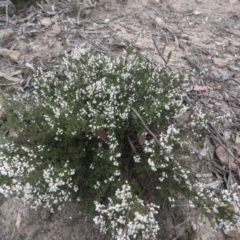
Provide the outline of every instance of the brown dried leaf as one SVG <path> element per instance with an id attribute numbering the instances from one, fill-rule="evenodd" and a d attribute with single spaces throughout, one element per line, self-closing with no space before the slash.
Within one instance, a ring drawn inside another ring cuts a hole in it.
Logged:
<path id="1" fill-rule="evenodd" d="M 210 171 L 215 174 L 218 179 L 222 179 L 222 176 L 220 175 L 223 175 L 223 171 L 218 168 L 212 163 L 210 163 Z"/>
<path id="2" fill-rule="evenodd" d="M 12 130 L 10 128 L 9 135 L 9 136 L 14 137 L 16 137 L 17 139 L 18 135 L 18 134 Z"/>
<path id="3" fill-rule="evenodd" d="M 230 169 L 235 171 L 236 170 L 238 169 L 238 166 L 235 162 L 234 164 L 234 159 L 227 151 L 227 150 L 220 145 L 216 150 L 215 152 L 219 159 L 222 164 L 223 165 L 227 167 L 230 167 Z"/>
<path id="4" fill-rule="evenodd" d="M 215 189 L 219 188 L 219 186 L 221 183 L 220 184 L 219 180 L 215 181 L 213 181 L 205 184 L 205 187 L 208 188 Z"/>
<path id="5" fill-rule="evenodd" d="M 57 25 L 55 23 L 52 27 L 53 31 L 59 33 L 61 32 L 61 28 Z"/>
<path id="6" fill-rule="evenodd" d="M 1 41 L 5 38 L 9 37 L 9 36 L 13 35 L 13 33 L 12 29 L 8 28 L 6 29 L 0 29 L 0 37 Z"/>
<path id="7" fill-rule="evenodd" d="M 227 176 L 226 172 L 225 171 L 223 175 L 224 177 L 224 181 L 226 185 L 227 189 L 233 188 L 232 187 L 232 186 L 235 182 L 236 183 L 235 177 L 234 179 L 231 174 Z"/>
<path id="8" fill-rule="evenodd" d="M 221 89 L 221 87 L 213 87 L 215 88 L 207 86 L 195 85 L 193 88 L 194 91 L 201 91 L 212 90 L 212 91 Z"/>
<path id="9" fill-rule="evenodd" d="M 230 129 L 226 129 L 225 131 L 224 129 L 223 136 L 224 140 L 227 141 L 231 138 L 232 131 Z"/>
<path id="10" fill-rule="evenodd" d="M 226 65 L 227 67 L 227 63 L 228 64 L 226 60 L 218 58 L 214 58 L 213 61 L 215 65 L 221 68 L 225 67 Z"/>
<path id="11" fill-rule="evenodd" d="M 203 164 L 200 168 L 200 171 L 198 171 L 202 174 L 206 174 L 210 173 L 209 166 L 207 164 Z"/>
<path id="12" fill-rule="evenodd" d="M 239 181 L 240 179 L 240 168 L 238 168 L 237 170 L 237 174 Z"/>
<path id="13" fill-rule="evenodd" d="M 201 52 L 206 55 L 211 55 L 211 52 L 207 49 L 201 49 Z"/>
<path id="14" fill-rule="evenodd" d="M 21 79 L 15 77 L 11 77 L 13 76 L 7 74 L 0 71 L 0 78 L 4 78 L 4 79 L 18 83 Z"/>
<path id="15" fill-rule="evenodd" d="M 231 238 L 235 239 L 239 239 L 240 237 L 240 233 L 236 230 L 232 230 L 228 232 L 227 231 L 226 235 Z"/>
<path id="16" fill-rule="evenodd" d="M 206 157 L 209 161 L 213 160 L 214 152 L 215 148 L 214 147 L 211 143 L 209 139 L 210 138 L 206 138 L 203 145 L 203 148 L 200 153 L 200 156 Z"/>
<path id="17" fill-rule="evenodd" d="M 192 111 L 187 111 L 185 112 L 180 116 L 177 118 L 177 122 L 181 125 L 188 121 L 189 120 L 192 113 Z"/>
<path id="18" fill-rule="evenodd" d="M 229 143 L 229 146 L 233 148 L 238 151 L 240 151 L 240 143 Z"/>
<path id="19" fill-rule="evenodd" d="M 15 23 L 15 24 L 19 23 L 23 23 L 23 22 L 31 20 L 36 14 L 35 12 L 31 12 L 27 17 L 20 19 L 16 20 Z"/>
<path id="20" fill-rule="evenodd" d="M 231 44 L 237 47 L 240 47 L 240 42 L 237 40 L 232 39 L 231 42 Z"/>
<path id="21" fill-rule="evenodd" d="M 18 231 L 22 230 L 21 229 L 22 217 L 20 213 L 19 214 L 18 212 L 16 221 L 15 225 Z"/>
<path id="22" fill-rule="evenodd" d="M 14 72 L 11 72 L 11 76 L 15 76 L 21 74 L 22 72 L 22 70 L 18 70 Z"/>
<path id="23" fill-rule="evenodd" d="M 29 63 L 26 63 L 25 66 L 31 69 L 35 72 L 35 69 L 33 65 Z"/>
<path id="24" fill-rule="evenodd" d="M 235 143 L 230 143 L 229 146 L 230 146 L 236 150 L 238 155 L 239 155 L 240 151 L 240 132 L 236 132 L 236 138 Z"/>
<path id="25" fill-rule="evenodd" d="M 144 145 L 145 144 L 146 136 L 145 134 L 139 133 L 137 135 L 138 141 L 140 145 Z"/>
<path id="26" fill-rule="evenodd" d="M 99 129 L 101 130 L 97 130 L 97 133 L 101 139 L 105 142 L 106 142 L 108 135 L 107 131 L 103 129 Z"/>
<path id="27" fill-rule="evenodd" d="M 19 51 L 10 50 L 5 48 L 1 48 L 3 49 L 0 49 L 0 55 L 7 56 L 9 56 L 12 60 L 17 61 L 19 58 L 21 54 Z"/>
<path id="28" fill-rule="evenodd" d="M 198 91 L 212 90 L 214 88 L 207 86 L 205 86 L 195 85 L 193 89 L 193 90 Z"/>
<path id="29" fill-rule="evenodd" d="M 239 143 L 240 143 L 240 132 L 236 132 L 236 141 L 234 142 Z"/>

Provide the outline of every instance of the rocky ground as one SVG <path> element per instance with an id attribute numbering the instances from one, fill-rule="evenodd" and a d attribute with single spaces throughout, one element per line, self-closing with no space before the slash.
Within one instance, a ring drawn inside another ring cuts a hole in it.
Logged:
<path id="1" fill-rule="evenodd" d="M 226 141 L 231 141 L 231 147 L 238 150 L 240 141 L 238 136 L 240 115 L 239 107 L 240 45 L 240 2 L 236 0 L 217 0 L 213 1 L 205 0 L 129 0 L 125 1 L 117 0 L 88 1 L 74 0 L 46 0 L 27 4 L 23 8 L 15 10 L 12 6 L 7 17 L 4 11 L 0 16 L 0 86 L 3 92 L 10 86 L 21 87 L 25 90 L 31 87 L 31 75 L 39 66 L 44 68 L 50 65 L 60 65 L 64 53 L 83 43 L 91 44 L 95 51 L 114 56 L 119 54 L 131 44 L 141 53 L 148 53 L 152 55 L 153 59 L 160 64 L 164 64 L 168 54 L 172 52 L 169 67 L 175 71 L 188 74 L 195 70 L 196 74 L 192 81 L 192 89 L 189 93 L 189 105 L 198 103 L 205 107 L 206 111 L 211 110 L 218 111 L 223 114 L 229 113 L 230 117 L 234 120 L 232 125 L 223 124 L 219 131 Z M 69 203 L 61 212 L 51 215 L 43 209 L 33 211 L 16 199 L 6 199 L 1 195 L 0 204 L 0 240 L 7 240 L 37 239 L 41 240 L 100 239 L 111 239 L 101 235 L 85 215 L 77 213 L 79 209 L 75 203 Z M 240 239 L 238 232 L 232 232 L 225 235 L 220 231 L 214 231 L 206 218 L 189 209 L 188 205 L 180 203 L 179 211 L 159 216 L 160 225 L 164 230 L 160 231 L 158 239 L 196 239 L 203 240 Z M 206 156 L 211 149 L 220 166 L 224 166 L 226 155 L 223 150 L 206 143 L 204 147 L 195 150 L 200 156 Z M 216 166 L 208 170 L 201 168 L 200 174 L 211 174 L 218 171 L 221 178 L 221 168 Z M 237 174 L 239 168 L 238 163 L 234 162 L 231 170 Z M 179 215 L 185 214 L 185 219 L 181 221 Z M 4 1 L 0 0 L 0 7 L 4 5 Z"/>

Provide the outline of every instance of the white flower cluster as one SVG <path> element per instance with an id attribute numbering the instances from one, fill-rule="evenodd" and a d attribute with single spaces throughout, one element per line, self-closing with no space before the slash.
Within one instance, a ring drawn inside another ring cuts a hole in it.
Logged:
<path id="1" fill-rule="evenodd" d="M 113 238 L 117 240 L 144 239 L 155 239 L 159 228 L 158 224 L 154 217 L 158 212 L 157 210 L 159 207 L 152 203 L 147 205 L 145 205 L 143 201 L 137 197 L 132 195 L 131 189 L 130 185 L 126 182 L 121 189 L 117 189 L 114 200 L 109 197 L 109 202 L 108 207 L 95 201 L 96 211 L 100 214 L 94 218 L 95 224 L 99 225 L 101 232 L 106 233 L 109 229 Z"/>
<path id="2" fill-rule="evenodd" d="M 227 219 L 218 219 L 218 222 L 215 227 L 223 229 L 225 233 L 226 233 L 232 230 L 239 230 L 240 228 L 240 186 L 236 184 L 234 184 L 228 189 L 222 190 L 220 196 L 218 197 L 212 197 L 213 193 L 209 193 L 212 198 L 214 203 L 212 209 L 212 211 L 217 214 L 216 215 L 220 214 L 221 209 L 225 209 L 226 215 L 232 215 Z"/>
<path id="3" fill-rule="evenodd" d="M 71 181 L 71 176 L 75 174 L 75 170 L 70 168 L 67 161 L 60 171 L 52 165 L 44 165 L 43 162 L 42 153 L 47 150 L 45 147 L 40 145 L 36 146 L 34 150 L 24 146 L 20 148 L 15 146 L 15 144 L 8 141 L 0 146 L 2 150 L 0 154 L 0 171 L 1 177 L 5 177 L 7 181 L 11 181 L 11 184 L 2 182 L 0 188 L 0 192 L 6 196 L 14 196 L 21 199 L 26 203 L 31 205 L 32 208 L 36 208 L 43 204 L 53 213 L 55 205 L 60 210 L 64 202 L 71 200 L 70 194 L 72 189 L 76 192 L 78 188 Z M 42 181 L 35 177 L 42 174 Z M 11 152 L 12 156 L 8 156 L 5 152 Z"/>
<path id="4" fill-rule="evenodd" d="M 216 215 L 214 216 L 216 217 L 211 219 L 216 229 L 219 228 L 223 230 L 226 233 L 233 230 L 238 230 L 239 232 L 240 226 L 240 186 L 236 183 L 231 185 L 228 189 L 221 190 L 220 194 L 216 194 L 214 190 L 209 190 L 206 183 L 198 182 L 195 186 L 197 189 L 199 194 L 195 197 L 197 201 L 199 197 L 206 200 L 202 205 L 203 208 L 207 213 Z M 190 200 L 190 206 L 194 208 L 196 207 L 194 203 Z M 218 184 L 223 184 L 220 180 Z"/>

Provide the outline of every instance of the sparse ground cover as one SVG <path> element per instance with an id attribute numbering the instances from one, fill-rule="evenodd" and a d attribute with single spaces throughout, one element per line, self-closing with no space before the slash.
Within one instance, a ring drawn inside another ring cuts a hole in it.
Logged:
<path id="1" fill-rule="evenodd" d="M 193 133 L 188 132 L 187 139 L 181 130 L 174 139 L 174 151 L 184 138 L 185 146 L 192 151 L 188 153 L 187 166 L 183 171 L 188 170 L 195 175 L 195 183 L 203 182 L 214 198 L 225 202 L 227 208 L 214 208 L 214 204 L 209 209 L 225 216 L 230 213 L 238 213 L 238 188 L 234 188 L 234 184 L 238 184 L 238 146 L 239 142 L 238 129 L 239 108 L 238 103 L 239 46 L 238 42 L 239 32 L 239 3 L 235 1 L 218 1 L 212 3 L 201 1 L 167 1 L 159 2 L 140 1 L 91 3 L 73 2 L 69 3 L 58 1 L 44 2 L 28 6 L 11 19 L 8 24 L 9 29 L 5 29 L 4 14 L 2 23 L 1 62 L 2 90 L 5 96 L 20 90 L 22 98 L 17 102 L 19 110 L 29 105 L 30 98 L 25 98 L 25 105 L 20 104 L 26 91 L 32 95 L 37 86 L 41 91 L 51 93 L 44 81 L 38 87 L 32 75 L 40 65 L 45 73 L 47 69 L 57 69 L 49 78 L 58 79 L 57 85 L 66 81 L 61 62 L 65 55 L 64 51 L 70 52 L 84 43 L 91 47 L 91 55 L 101 54 L 115 59 L 132 45 L 143 58 L 147 52 L 153 63 L 163 66 L 168 62 L 167 72 L 174 72 L 192 76 L 183 84 L 185 92 L 180 94 L 176 91 L 170 95 L 176 100 L 183 100 L 182 111 L 177 114 L 167 104 L 169 99 L 161 99 L 164 103 L 164 109 L 153 110 L 165 112 L 162 116 L 167 117 L 169 109 L 172 115 L 162 123 L 164 130 L 157 127 L 154 119 L 142 121 L 146 116 L 139 114 L 143 109 L 126 102 L 123 108 L 132 111 L 131 119 L 133 127 L 137 123 L 136 130 L 128 132 L 122 142 L 123 146 L 129 146 L 128 152 L 142 153 L 143 144 L 160 144 L 161 135 L 176 131 L 170 126 L 175 126 L 179 129 L 194 129 Z M 238 239 L 238 231 L 228 230 L 228 223 L 218 225 L 224 230 L 225 237 L 221 231 L 215 232 L 213 227 L 201 211 L 191 208 L 191 204 L 181 194 L 166 192 L 166 196 L 158 199 L 154 192 L 156 179 L 164 182 L 165 176 L 148 174 L 147 166 L 152 172 L 164 172 L 158 162 L 146 160 L 142 174 L 132 165 L 125 162 L 120 169 L 128 183 L 121 182 L 98 195 L 93 191 L 91 196 L 99 196 L 95 203 L 101 219 L 95 217 L 95 223 L 99 223 L 103 230 L 112 225 L 103 221 L 108 210 L 114 218 L 121 217 L 121 210 L 112 207 L 116 204 L 124 211 L 122 194 L 125 188 L 125 193 L 134 189 L 135 197 L 129 196 L 129 207 L 134 201 L 138 202 L 142 216 L 146 208 L 154 211 L 149 204 L 154 203 L 159 214 L 155 216 L 160 228 L 157 239 Z M 1 207 L 2 221 L 2 239 L 86 239 L 103 238 L 93 226 L 92 219 L 88 217 L 86 222 L 85 216 L 76 214 L 78 207 L 77 203 L 67 203 L 63 210 L 53 214 L 49 210 L 39 209 L 36 213 L 16 199 L 3 199 Z M 102 145 L 107 144 L 108 137 L 114 138 L 113 132 L 109 126 L 113 122 L 103 123 L 103 113 L 99 113 L 99 117 L 85 127 L 84 134 L 91 138 L 97 136 Z M 138 97 L 133 98 L 132 102 L 142 99 L 138 94 L 153 91 L 148 96 L 157 99 L 155 90 L 147 85 L 144 91 L 136 92 Z M 2 124 L 2 130 L 14 139 L 19 132 L 8 130 Z M 47 114 L 40 116 L 40 122 L 50 123 Z M 27 139 L 36 143 L 39 139 L 31 139 L 29 135 L 19 139 L 24 143 Z M 169 91 L 169 83 L 161 82 L 160 88 Z M 174 166 L 168 165 L 171 169 L 166 179 L 173 178 Z M 70 148 L 72 160 L 80 153 Z M 127 96 L 117 102 L 122 102 L 135 94 L 127 92 Z M 7 190 L 6 179 L 2 179 L 3 192 Z M 70 175 L 75 173 L 74 166 L 67 167 Z M 118 195 L 113 199 L 108 194 L 117 190 Z M 111 232 L 118 234 L 120 230 L 115 227 L 110 227 Z M 175 181 L 168 191 L 179 188 Z M 88 126 L 97 124 L 96 130 L 91 131 Z M 29 124 L 23 133 L 34 129 Z M 117 81 L 113 82 L 108 86 L 117 87 Z M 149 239 L 146 235 L 139 235 L 140 239 Z M 178 161 L 184 155 L 178 151 Z M 195 116 L 202 119 L 197 125 Z M 139 72 L 145 80 L 149 77 Z M 152 104 L 154 100 L 150 99 L 145 102 Z M 67 127 L 67 122 L 58 123 Z M 145 186 L 154 186 L 151 191 Z M 154 159 L 165 159 L 159 155 Z M 117 173 L 117 169 L 111 169 L 112 173 Z M 108 202 L 101 197 L 111 198 Z M 151 112 L 151 108 L 146 104 L 147 110 Z M 199 194 L 203 186 L 197 188 Z M 57 105 L 64 101 L 58 99 Z M 48 133 L 46 124 L 43 129 Z M 2 111 L 2 120 L 6 120 Z M 82 120 L 73 119 L 73 123 Z M 171 158 L 177 158 L 176 152 Z M 50 131 L 49 139 L 53 138 Z M 174 196 L 175 202 L 169 197 Z M 22 156 L 17 162 L 22 162 Z M 98 189 L 98 183 L 93 189 Z M 161 206 L 161 212 L 156 206 Z M 71 89 L 72 94 L 77 90 Z M 11 188 L 12 193 L 17 189 Z M 131 85 L 131 81 L 124 85 Z M 27 112 L 23 112 L 28 119 Z M 91 137 L 90 132 L 96 134 Z M 71 78 L 70 72 L 66 75 Z M 121 135 L 119 129 L 117 136 Z M 84 119 L 88 119 L 88 113 Z M 46 141 L 47 137 L 40 141 Z"/>

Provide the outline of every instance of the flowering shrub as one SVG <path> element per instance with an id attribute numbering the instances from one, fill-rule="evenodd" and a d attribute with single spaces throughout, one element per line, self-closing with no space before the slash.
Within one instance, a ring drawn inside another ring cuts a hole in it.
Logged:
<path id="1" fill-rule="evenodd" d="M 111 231 L 113 237 L 117 239 L 155 239 L 159 228 L 153 214 L 158 213 L 159 206 L 174 206 L 174 198 L 178 191 L 190 199 L 196 206 L 200 206 L 202 193 L 198 194 L 193 184 L 195 179 L 191 175 L 189 159 L 186 154 L 183 129 L 175 126 L 174 119 L 187 110 L 181 102 L 186 90 L 188 79 L 180 75 L 169 72 L 166 68 L 156 65 L 151 59 L 139 55 L 133 52 L 123 54 L 115 59 L 102 54 L 91 54 L 90 48 L 83 46 L 73 50 L 71 54 L 66 56 L 60 69 L 55 69 L 47 71 L 39 70 L 35 77 L 34 93 L 16 94 L 5 102 L 5 110 L 7 114 L 7 120 L 1 125 L 10 134 L 1 136 L 0 171 L 1 184 L 0 189 L 6 196 L 15 196 L 36 207 L 43 205 L 53 211 L 62 207 L 66 201 L 77 200 L 84 209 L 97 212 L 94 222 L 99 225 L 102 232 Z"/>
<path id="2" fill-rule="evenodd" d="M 160 208 L 153 203 L 145 205 L 143 201 L 136 196 L 132 195 L 131 186 L 126 182 L 122 187 L 122 189 L 117 189 L 116 191 L 115 202 L 110 198 L 108 199 L 109 203 L 107 207 L 102 204 L 95 202 L 96 207 L 96 211 L 100 213 L 100 215 L 94 218 L 94 222 L 99 225 L 101 232 L 105 233 L 109 230 L 111 230 L 112 236 L 116 239 L 123 240 L 130 239 L 129 236 L 131 236 L 135 239 L 151 239 L 155 237 L 159 228 L 158 224 L 154 217 L 157 212 L 156 209 Z M 128 219 L 125 217 L 129 215 Z"/>

